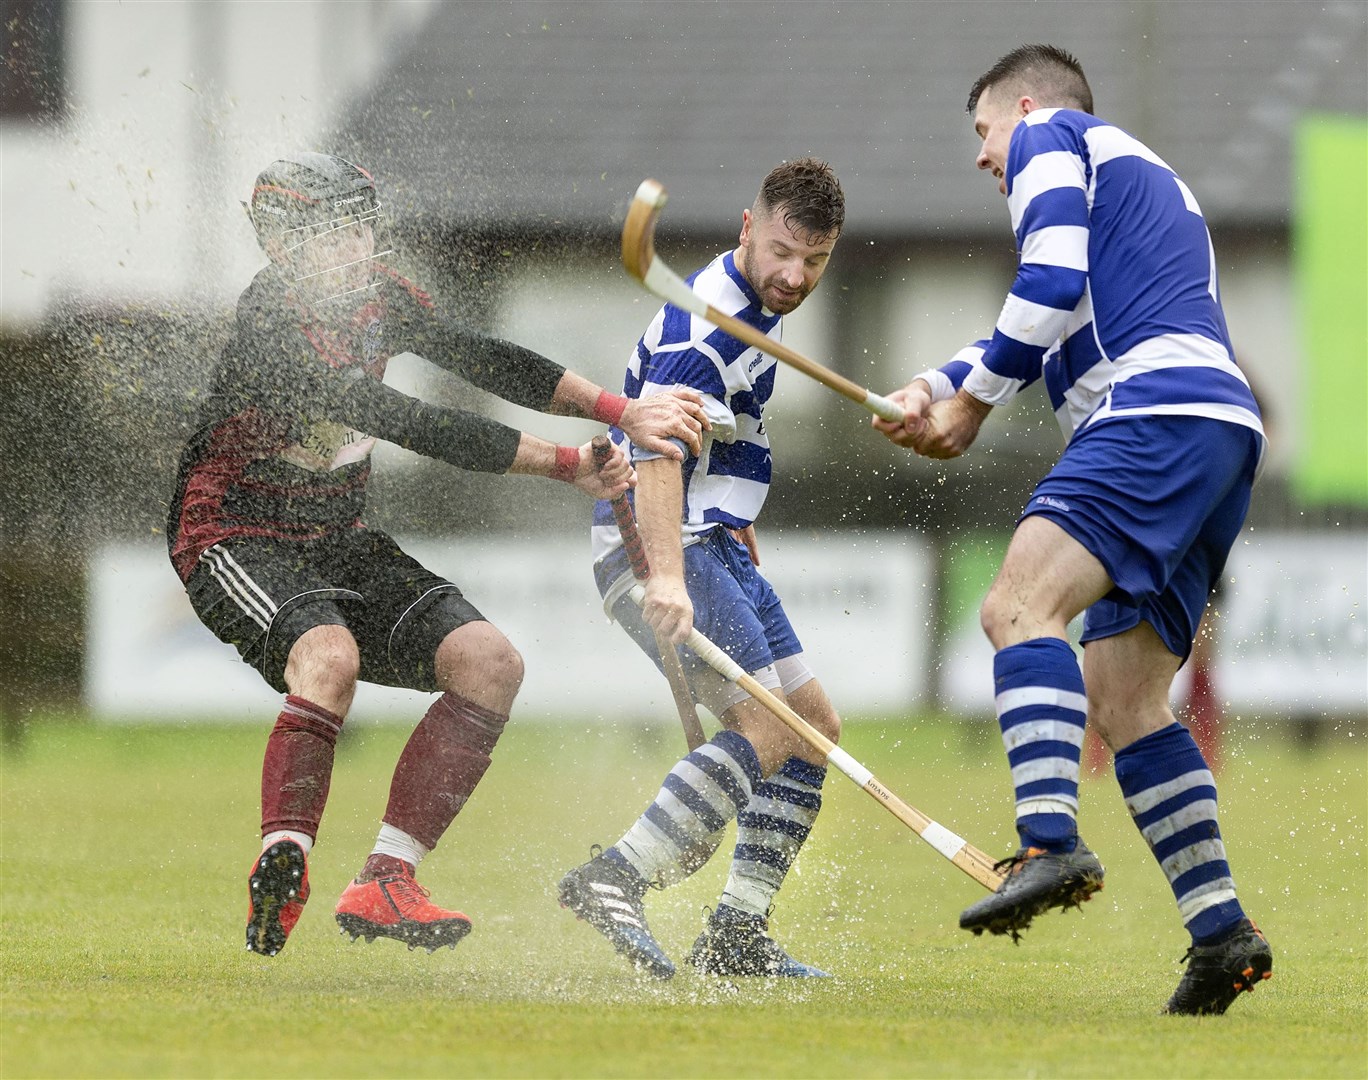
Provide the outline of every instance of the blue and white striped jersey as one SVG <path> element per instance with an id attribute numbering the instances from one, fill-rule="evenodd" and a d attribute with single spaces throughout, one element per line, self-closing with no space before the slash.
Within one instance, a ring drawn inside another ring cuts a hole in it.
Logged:
<path id="1" fill-rule="evenodd" d="M 1009 210 L 1020 254 L 1019 269 L 990 340 L 967 348 L 941 370 L 953 386 L 960 385 L 985 402 L 1001 405 L 1042 376 L 1055 412 L 1067 438 L 1084 425 L 1113 417 L 1168 414 L 1207 416 L 1262 430 L 1258 406 L 1235 360 L 1220 302 L 1214 255 L 1204 218 L 1190 190 L 1168 165 L 1137 139 L 1089 114 L 1069 109 L 1038 109 L 1028 114 L 1012 133 L 1006 171 Z"/>
<path id="2" fill-rule="evenodd" d="M 761 414 L 773 391 L 777 361 L 760 350 L 747 346 L 701 318 L 667 303 L 654 318 L 630 356 L 622 393 L 633 399 L 680 386 L 699 391 L 712 430 L 704 432 L 700 455 L 687 455 L 682 465 L 684 488 L 683 532 L 688 536 L 718 525 L 741 529 L 757 519 L 766 497 L 771 479 L 771 453 Z M 730 250 L 687 279 L 693 290 L 715 308 L 751 324 L 775 340 L 781 340 L 781 316 L 766 310 L 735 264 Z M 622 544 L 608 503 L 600 499 L 595 505 L 592 533 L 593 559 L 597 562 Z M 609 434 L 636 461 L 655 456 L 628 443 L 624 432 L 614 427 Z"/>

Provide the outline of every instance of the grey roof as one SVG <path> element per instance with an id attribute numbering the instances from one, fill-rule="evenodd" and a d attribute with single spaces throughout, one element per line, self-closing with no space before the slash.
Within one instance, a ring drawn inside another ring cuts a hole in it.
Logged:
<path id="1" fill-rule="evenodd" d="M 1189 182 L 1212 221 L 1255 224 L 1285 221 L 1291 198 L 1291 137 L 1297 118 L 1311 109 L 1363 115 L 1368 107 L 1368 4 L 1272 0 L 1153 3 L 959 0 L 955 2 L 543 2 L 439 4 L 411 46 L 350 109 L 339 130 L 399 200 L 434 224 L 466 228 L 482 222 L 542 227 L 555 220 L 575 229 L 615 229 L 639 180 L 653 175 L 672 192 L 668 220 L 682 229 L 716 226 L 720 210 L 747 205 L 762 175 L 780 160 L 812 153 L 832 162 L 848 194 L 848 231 L 887 235 L 957 234 L 1002 228 L 1002 210 L 992 183 L 972 173 L 976 144 L 963 105 L 974 78 L 1014 45 L 1040 40 L 1078 54 L 1092 83 L 1098 114 L 1143 138 Z"/>

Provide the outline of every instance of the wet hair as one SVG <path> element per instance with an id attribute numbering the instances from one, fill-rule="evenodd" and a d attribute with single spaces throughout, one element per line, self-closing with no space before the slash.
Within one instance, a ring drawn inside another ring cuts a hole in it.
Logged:
<path id="1" fill-rule="evenodd" d="M 844 223 L 845 211 L 844 195 L 839 181 L 827 163 L 811 156 L 780 164 L 765 177 L 753 207 L 753 212 L 767 215 L 781 210 L 783 223 L 796 233 L 800 231 L 812 238 L 822 240 L 839 235 Z"/>
<path id="2" fill-rule="evenodd" d="M 973 115 L 983 94 L 991 87 L 1011 87 L 1013 97 L 1030 95 L 1043 107 L 1063 107 L 1093 113 L 1092 93 L 1079 61 L 1067 51 L 1051 45 L 1022 45 L 1002 57 L 972 85 L 966 110 Z"/>

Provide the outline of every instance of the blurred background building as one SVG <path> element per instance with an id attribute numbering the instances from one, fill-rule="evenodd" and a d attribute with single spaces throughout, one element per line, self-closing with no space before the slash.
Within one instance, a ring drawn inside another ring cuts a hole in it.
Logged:
<path id="1" fill-rule="evenodd" d="M 1044 40 L 1075 51 L 1088 71 L 1100 114 L 1151 144 L 1192 187 L 1211 225 L 1232 337 L 1269 415 L 1273 449 L 1251 516 L 1251 533 L 1329 538 L 1352 567 L 1298 580 L 1285 612 L 1252 633 L 1285 650 L 1300 595 L 1327 619 L 1306 630 L 1364 690 L 1363 564 L 1368 558 L 1368 250 L 1368 6 L 1361 2 L 1023 2 L 886 3 L 538 2 L 82 2 L 6 0 L 0 94 L 3 206 L 0 523 L 0 708 L 14 717 L 45 701 L 78 698 L 87 672 L 87 584 L 108 570 L 107 544 L 158 545 L 170 484 L 235 297 L 263 261 L 241 207 L 256 173 L 279 153 L 305 147 L 345 153 L 374 171 L 409 269 L 477 326 L 530 346 L 612 387 L 656 303 L 620 271 L 615 245 L 636 184 L 651 175 L 671 191 L 656 239 L 662 257 L 686 273 L 732 243 L 761 176 L 779 160 L 813 153 L 832 162 L 848 194 L 847 228 L 822 286 L 786 326 L 786 341 L 882 393 L 991 328 L 1016 263 L 1005 207 L 993 184 L 972 170 L 977 145 L 963 106 L 972 80 L 1013 45 Z M 782 378 L 770 421 L 779 473 L 762 528 L 806 540 L 837 531 L 913 536 L 925 556 L 929 624 L 909 631 L 935 642 L 913 664 L 933 700 L 945 692 L 953 648 L 992 552 L 1061 443 L 1052 415 L 1036 394 L 1011 406 L 961 462 L 923 463 L 869 433 L 862 411 L 791 373 Z M 423 538 L 581 536 L 587 509 L 572 493 L 509 478 L 468 476 L 390 448 L 379 455 L 371 516 L 396 533 Z M 584 441 L 593 425 L 532 416 L 463 388 L 439 384 L 417 360 L 391 369 L 403 388 L 482 409 L 559 441 Z M 587 584 L 583 559 L 554 572 Z"/>

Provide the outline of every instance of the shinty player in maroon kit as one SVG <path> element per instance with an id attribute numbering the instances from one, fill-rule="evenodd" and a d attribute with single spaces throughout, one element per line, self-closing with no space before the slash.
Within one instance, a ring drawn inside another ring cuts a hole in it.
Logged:
<path id="1" fill-rule="evenodd" d="M 389 266 L 377 191 L 368 172 L 336 156 L 309 152 L 277 160 L 259 175 L 247 210 L 269 260 L 239 299 L 234 330 L 220 357 L 200 424 L 182 456 L 168 527 L 170 557 L 202 622 L 286 697 L 265 750 L 262 777 L 262 850 L 250 870 L 247 949 L 272 956 L 282 948 L 309 896 L 308 861 L 328 794 L 335 745 L 359 679 L 441 694 L 420 721 L 399 758 L 374 851 L 336 905 L 337 923 L 354 937 L 389 937 L 430 950 L 459 941 L 472 926 L 464 914 L 433 905 L 414 877 L 416 866 L 435 846 L 484 774 L 522 680 L 520 654 L 451 583 L 424 568 L 363 519 L 371 448 L 379 438 L 466 470 L 544 476 L 571 483 L 591 498 L 611 498 L 635 481 L 620 451 L 599 471 L 588 447 L 561 447 L 465 410 L 434 405 L 388 387 L 382 381 L 389 356 L 410 351 L 513 403 L 545 413 L 584 417 L 626 429 L 633 441 L 681 458 L 673 437 L 697 450 L 705 421 L 697 394 L 679 391 L 629 402 L 523 347 L 486 336 L 445 315 L 427 294 Z"/>

